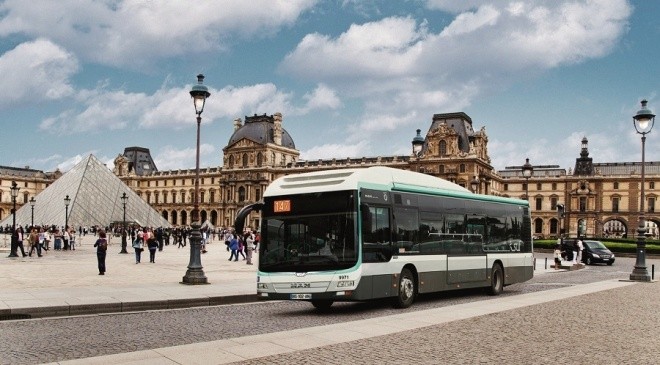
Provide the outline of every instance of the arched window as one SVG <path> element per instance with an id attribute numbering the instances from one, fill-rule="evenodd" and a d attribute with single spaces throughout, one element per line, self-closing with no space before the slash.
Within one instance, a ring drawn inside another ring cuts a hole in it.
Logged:
<path id="1" fill-rule="evenodd" d="M 202 191 L 200 193 L 200 203 L 204 203 L 205 201 L 205 193 L 206 192 Z"/>
<path id="2" fill-rule="evenodd" d="M 162 214 L 163 219 L 167 221 L 168 219 L 169 221 L 169 216 L 167 211 L 163 211 Z"/>
<path id="3" fill-rule="evenodd" d="M 232 155 L 230 156 L 229 157 L 229 164 L 228 162 L 229 168 L 233 168 L 234 164 L 234 156 Z"/>
<path id="4" fill-rule="evenodd" d="M 443 165 L 439 165 L 439 172 L 440 174 L 444 174 L 445 172 L 445 166 Z"/>
<path id="5" fill-rule="evenodd" d="M 558 232 L 558 220 L 554 218 L 550 220 L 550 234 L 557 234 Z"/>
<path id="6" fill-rule="evenodd" d="M 243 154 L 242 159 L 242 165 L 243 167 L 247 167 L 248 165 L 248 156 L 247 154 Z"/>
<path id="7" fill-rule="evenodd" d="M 246 196 L 246 190 L 245 188 L 241 186 L 238 190 L 238 200 L 239 202 L 243 202 L 245 200 Z"/>
<path id="8" fill-rule="evenodd" d="M 439 144 L 439 153 L 440 157 L 444 157 L 447 156 L 447 145 L 446 141 L 442 140 L 441 140 Z"/>
<path id="9" fill-rule="evenodd" d="M 534 232 L 537 234 L 541 234 L 543 231 L 543 220 L 540 218 L 536 218 L 534 221 Z"/>
<path id="10" fill-rule="evenodd" d="M 172 211 L 171 216 L 171 222 L 173 225 L 177 225 L 177 211 Z"/>
<path id="11" fill-rule="evenodd" d="M 181 225 L 187 225 L 187 212 L 184 210 L 185 211 L 181 211 Z"/>
<path id="12" fill-rule="evenodd" d="M 461 173 L 465 173 L 466 166 L 464 165 L 466 164 L 460 164 L 459 167 L 459 172 Z"/>
<path id="13" fill-rule="evenodd" d="M 218 216 L 217 211 L 213 210 L 211 212 L 211 224 L 216 225 L 217 225 L 217 220 Z"/>
<path id="14" fill-rule="evenodd" d="M 257 155 L 257 166 L 261 167 L 263 163 L 263 156 L 261 152 L 260 151 Z"/>

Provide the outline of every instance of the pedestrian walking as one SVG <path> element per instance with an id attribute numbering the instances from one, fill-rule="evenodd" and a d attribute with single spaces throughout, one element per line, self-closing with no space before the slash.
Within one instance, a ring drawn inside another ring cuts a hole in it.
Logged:
<path id="1" fill-rule="evenodd" d="M 135 239 L 132 244 L 133 249 L 134 247 L 135 254 L 136 264 L 139 264 L 141 259 L 141 254 L 144 249 L 143 250 L 142 232 L 140 232 Z"/>
<path id="2" fill-rule="evenodd" d="M 148 235 L 148 237 L 146 240 L 150 255 L 150 263 L 155 263 L 155 258 L 156 252 L 158 249 L 159 245 L 158 241 L 152 232 L 150 230 L 144 235 Z"/>
<path id="3" fill-rule="evenodd" d="M 70 229 L 70 233 L 69 235 L 70 237 L 69 242 L 70 248 L 71 250 L 75 250 L 76 236 L 76 232 L 74 228 L 73 227 Z"/>
<path id="4" fill-rule="evenodd" d="M 32 228 L 32 229 L 28 238 L 30 247 L 29 256 L 31 257 L 33 252 L 36 250 L 38 257 L 42 257 L 41 248 L 40 244 L 39 243 L 39 233 L 38 233 L 36 228 Z"/>
<path id="5" fill-rule="evenodd" d="M 230 239 L 229 249 L 231 250 L 231 254 L 229 260 L 231 262 L 234 257 L 234 261 L 238 261 L 238 257 L 239 241 L 237 236 L 236 235 L 232 235 Z"/>
<path id="6" fill-rule="evenodd" d="M 254 236 L 251 234 L 249 234 L 246 239 L 246 248 L 247 260 L 246 264 L 249 265 L 253 265 L 252 261 L 252 257 L 254 248 L 253 243 L 254 245 Z"/>
<path id="7" fill-rule="evenodd" d="M 106 235 L 105 231 L 101 230 L 98 233 L 99 238 L 96 241 L 94 245 L 97 249 L 97 259 L 98 263 L 99 275 L 104 275 L 106 271 L 105 258 L 106 260 L 107 244 Z"/>
<path id="8" fill-rule="evenodd" d="M 238 251 L 237 251 L 243 258 L 243 260 L 246 260 L 246 255 L 244 254 L 245 246 L 245 242 L 243 237 L 242 236 L 238 236 L 237 238 L 238 242 Z M 236 259 L 238 259 L 238 255 L 237 254 Z"/>
<path id="9" fill-rule="evenodd" d="M 28 256 L 25 252 L 24 243 L 23 244 L 24 238 L 24 231 L 22 226 L 18 226 L 16 229 L 17 248 L 20 248 L 23 257 Z"/>
<path id="10" fill-rule="evenodd" d="M 56 228 L 53 235 L 54 237 L 54 250 L 58 251 L 62 249 L 62 235 L 60 231 Z"/>
<path id="11" fill-rule="evenodd" d="M 578 239 L 577 242 L 577 264 L 582 263 L 582 253 L 584 249 L 583 241 L 580 239 Z"/>
<path id="12" fill-rule="evenodd" d="M 39 245 L 42 251 L 48 251 L 48 239 L 46 235 L 46 233 L 43 227 L 42 226 L 39 230 Z"/>

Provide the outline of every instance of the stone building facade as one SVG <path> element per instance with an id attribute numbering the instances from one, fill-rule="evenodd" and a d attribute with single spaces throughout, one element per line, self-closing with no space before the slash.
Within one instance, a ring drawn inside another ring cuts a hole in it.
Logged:
<path id="1" fill-rule="evenodd" d="M 528 191 L 532 215 L 534 236 L 539 237 L 555 237 L 562 231 L 571 236 L 583 235 L 590 236 L 634 236 L 638 222 L 641 174 L 641 164 L 624 162 L 594 163 L 588 153 L 588 140 L 584 139 L 574 169 L 567 170 L 554 165 L 534 166 L 534 173 L 528 180 L 522 176 L 521 166 L 513 166 L 497 171 L 493 168 L 488 152 L 488 137 L 484 126 L 476 131 L 470 118 L 465 112 L 434 114 L 425 133 L 420 129 L 413 136 L 411 153 L 407 155 L 353 158 L 333 158 L 310 161 L 300 160 L 293 138 L 285 129 L 282 114 L 256 115 L 234 120 L 232 135 L 222 150 L 220 166 L 200 168 L 200 219 L 216 226 L 231 226 L 239 209 L 246 205 L 259 201 L 269 183 L 278 177 L 294 173 L 354 167 L 385 166 L 420 172 L 446 179 L 479 193 L 525 199 Z M 193 206 L 195 169 L 158 171 L 146 147 L 129 147 L 115 159 L 114 173 L 174 226 L 189 226 Z M 57 178 L 57 174 L 18 172 L 26 169 L 3 168 L 0 177 L 0 218 L 8 214 L 8 182 L 14 179 L 33 187 L 22 196 L 18 204 L 23 204 Z M 650 234 L 657 238 L 660 218 L 657 212 L 660 178 L 660 162 L 646 162 L 646 217 Z M 259 217 L 255 214 L 249 218 L 248 226 L 259 227 Z M 558 215 L 557 205 L 565 205 L 565 216 Z"/>

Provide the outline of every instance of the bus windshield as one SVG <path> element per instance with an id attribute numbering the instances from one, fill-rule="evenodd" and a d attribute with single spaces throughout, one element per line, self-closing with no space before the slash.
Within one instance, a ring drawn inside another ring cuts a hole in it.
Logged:
<path id="1" fill-rule="evenodd" d="M 265 198 L 263 213 L 261 241 L 259 245 L 259 270 L 265 272 L 302 272 L 346 269 L 352 267 L 357 263 L 356 210 L 355 192 L 351 191 L 294 195 L 281 197 Z"/>

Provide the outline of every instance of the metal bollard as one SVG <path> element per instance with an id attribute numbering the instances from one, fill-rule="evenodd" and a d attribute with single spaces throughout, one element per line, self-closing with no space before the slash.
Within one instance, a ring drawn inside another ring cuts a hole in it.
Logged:
<path id="1" fill-rule="evenodd" d="M 536 260 L 538 259 L 534 258 L 533 259 L 533 269 L 535 272 L 536 268 Z"/>
<path id="2" fill-rule="evenodd" d="M 651 273 L 651 280 L 654 280 L 654 274 L 655 266 L 653 263 Z"/>
<path id="3" fill-rule="evenodd" d="M 546 256 L 545 261 L 545 270 L 549 269 L 548 268 L 548 259 Z"/>

